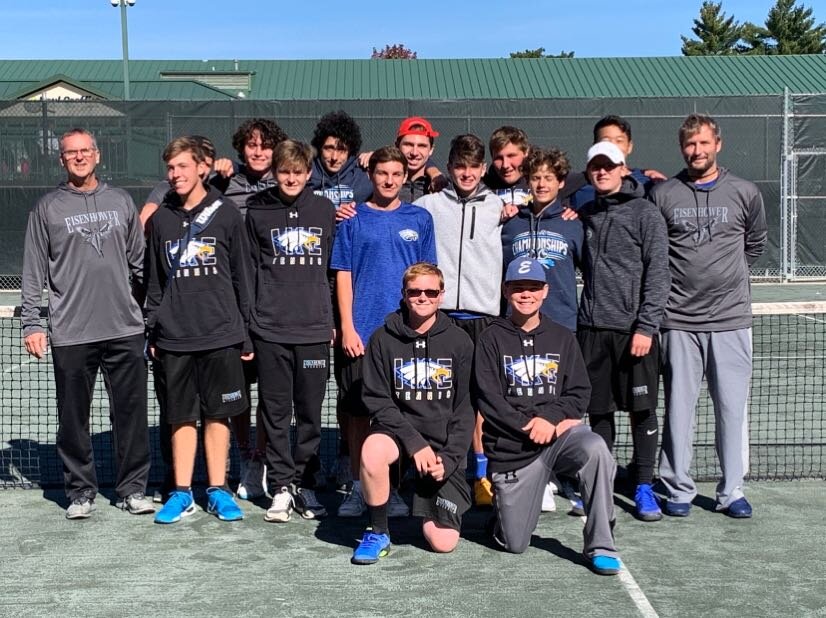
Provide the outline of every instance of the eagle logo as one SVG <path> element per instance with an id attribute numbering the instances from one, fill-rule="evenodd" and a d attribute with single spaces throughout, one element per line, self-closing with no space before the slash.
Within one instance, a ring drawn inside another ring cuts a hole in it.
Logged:
<path id="1" fill-rule="evenodd" d="M 320 249 L 321 239 L 319 234 L 300 228 L 279 233 L 276 229 L 272 236 L 273 245 L 279 252 L 289 255 L 317 255 Z"/>
<path id="2" fill-rule="evenodd" d="M 413 242 L 419 240 L 419 235 L 417 231 L 410 229 L 406 229 L 399 231 L 399 236 L 404 240 L 409 242 Z"/>
<path id="3" fill-rule="evenodd" d="M 404 387 L 419 389 L 425 389 L 435 386 L 439 388 L 450 388 L 452 381 L 452 367 L 443 361 L 439 362 L 428 359 L 416 359 L 398 366 L 395 371 L 397 382 Z"/>
<path id="4" fill-rule="evenodd" d="M 551 384 L 556 383 L 559 364 L 558 359 L 544 357 L 537 355 L 522 357 L 514 360 L 506 361 L 505 369 L 513 384 L 519 386 L 529 386 L 540 385 L 544 383 Z"/>
<path id="5" fill-rule="evenodd" d="M 104 239 L 110 235 L 112 231 L 112 223 L 106 222 L 97 230 L 90 230 L 89 228 L 81 227 L 77 228 L 83 239 L 90 244 L 95 249 L 99 256 L 103 257 L 102 246 Z"/>
<path id="6" fill-rule="evenodd" d="M 202 264 L 207 265 L 215 263 L 215 248 L 213 244 L 200 240 L 193 239 L 189 241 L 184 252 L 178 257 L 180 246 L 180 242 L 172 243 L 168 250 L 170 264 L 177 262 L 180 267 L 196 267 Z"/>

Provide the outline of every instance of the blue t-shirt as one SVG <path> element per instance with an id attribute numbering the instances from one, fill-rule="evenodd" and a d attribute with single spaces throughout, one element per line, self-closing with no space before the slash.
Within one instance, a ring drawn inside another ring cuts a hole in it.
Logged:
<path id="1" fill-rule="evenodd" d="M 423 261 L 436 264 L 436 252 L 432 217 L 425 209 L 403 202 L 396 210 L 380 210 L 361 203 L 356 206 L 356 216 L 341 222 L 337 229 L 330 266 L 334 270 L 351 272 L 353 288 L 353 319 L 355 328 L 365 346 L 373 332 L 383 324 L 386 316 L 398 309 L 401 298 L 402 276 L 406 268 L 412 264 Z"/>

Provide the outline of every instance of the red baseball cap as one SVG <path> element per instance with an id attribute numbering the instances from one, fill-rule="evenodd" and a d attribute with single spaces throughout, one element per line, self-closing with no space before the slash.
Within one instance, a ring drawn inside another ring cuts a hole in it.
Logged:
<path id="1" fill-rule="evenodd" d="M 429 121 L 421 117 L 409 117 L 402 121 L 397 132 L 397 137 L 401 137 L 407 135 L 419 135 L 431 138 L 439 137 L 439 133 L 433 129 Z M 419 125 L 424 128 L 411 128 Z"/>

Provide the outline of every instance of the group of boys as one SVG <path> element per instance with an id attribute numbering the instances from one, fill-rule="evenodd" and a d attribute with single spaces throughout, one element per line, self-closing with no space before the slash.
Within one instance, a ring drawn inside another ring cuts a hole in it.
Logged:
<path id="1" fill-rule="evenodd" d="M 476 504 L 493 504 L 492 537 L 507 552 L 525 552 L 541 511 L 553 508 L 553 488 L 566 486 L 576 513 L 585 514 L 584 556 L 595 573 L 617 574 L 621 567 L 613 538 L 614 412 L 628 411 L 632 434 L 636 516 L 654 522 L 663 516 L 652 489 L 658 436 L 656 411 L 661 352 L 667 411 L 658 473 L 666 489 L 665 512 L 685 517 L 697 492 L 690 475 L 693 415 L 700 381 L 705 373 L 715 405 L 722 479 L 717 489 L 718 509 L 733 517 L 750 517 L 751 509 L 742 492 L 748 449 L 745 412 L 751 366 L 749 266 L 761 253 L 767 236 L 762 201 L 755 186 L 719 168 L 720 128 L 710 116 L 689 115 L 678 132 L 686 169 L 672 179 L 627 167 L 632 137 L 627 121 L 612 115 L 597 122 L 584 173 L 573 173 L 563 152 L 530 146 L 524 131 L 505 125 L 488 141 L 492 167 L 487 170 L 484 143 L 472 134 L 454 137 L 447 158 L 447 181 L 430 159 L 437 133 L 424 117 L 407 118 L 399 126 L 396 145 L 366 153 L 367 171 L 359 167 L 360 129 L 345 112 L 333 112 L 319 120 L 311 146 L 289 139 L 274 122 L 258 118 L 243 123 L 232 141 L 242 163 L 218 158 L 208 138 L 175 138 L 162 153 L 168 176 L 139 215 L 127 193 L 95 178 L 100 155 L 93 135 L 79 128 L 61 137 L 61 158 L 68 181 L 40 200 L 30 217 L 25 249 L 22 322 L 26 349 L 39 359 L 48 352 L 39 317 L 40 291 L 47 284 L 59 417 L 58 450 L 64 463 L 69 519 L 90 517 L 97 489 L 88 425 L 91 390 L 100 368 L 110 394 L 118 474 L 118 506 L 134 514 L 155 512 L 145 493 L 149 468 L 141 307 L 145 289 L 146 336 L 162 417 L 162 451 L 169 470 L 156 523 L 173 523 L 196 511 L 191 487 L 200 420 L 208 473 L 207 510 L 226 522 L 244 518 L 226 480 L 231 418 L 245 466 L 237 497 L 251 499 L 270 492 L 266 521 L 287 522 L 293 511 L 310 520 L 328 514 L 314 493 L 320 465 L 321 412 L 333 343 L 343 455 L 349 453 L 352 480 L 338 515 L 369 515 L 370 523 L 352 557 L 353 564 L 372 564 L 390 550 L 388 518 L 410 512 L 396 489 L 406 470 L 413 474 L 413 515 L 423 518 L 422 532 L 434 552 L 450 552 L 458 544 L 462 515 L 472 504 L 465 473 L 468 448 L 474 452 Z M 250 448 L 249 388 L 258 379 L 258 443 Z M 576 266 L 582 271 L 583 291 L 577 302 Z"/>

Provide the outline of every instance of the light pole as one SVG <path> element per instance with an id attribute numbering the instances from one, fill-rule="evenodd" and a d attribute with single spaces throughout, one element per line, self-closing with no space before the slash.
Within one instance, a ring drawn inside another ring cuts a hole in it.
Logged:
<path id="1" fill-rule="evenodd" d="M 130 100 L 129 64 L 128 63 L 128 38 L 127 15 L 127 6 L 134 6 L 136 0 L 109 0 L 113 7 L 120 7 L 121 16 L 123 61 L 124 100 Z"/>

